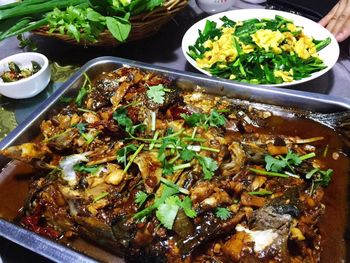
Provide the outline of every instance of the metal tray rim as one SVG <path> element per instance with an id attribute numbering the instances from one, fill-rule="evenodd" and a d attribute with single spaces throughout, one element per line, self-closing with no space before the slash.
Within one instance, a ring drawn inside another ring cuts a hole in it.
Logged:
<path id="1" fill-rule="evenodd" d="M 308 92 L 292 90 L 287 90 L 280 88 L 263 88 L 253 85 L 238 83 L 213 77 L 210 77 L 195 73 L 186 72 L 126 59 L 109 56 L 105 56 L 90 60 L 84 65 L 66 82 L 48 98 L 41 104 L 37 108 L 24 122 L 19 125 L 0 142 L 0 149 L 6 148 L 15 140 L 17 135 L 22 131 L 27 129 L 35 119 L 39 118 L 42 113 L 50 108 L 73 83 L 78 80 L 85 71 L 100 64 L 107 63 L 118 63 L 131 66 L 140 67 L 147 70 L 151 70 L 170 75 L 175 74 L 182 77 L 190 77 L 210 83 L 218 83 L 223 86 L 231 86 L 239 88 L 243 88 L 252 92 L 261 92 L 275 96 L 281 95 L 289 97 L 306 99 L 322 103 L 326 103 L 340 106 L 346 110 L 350 110 L 350 99 Z M 0 219 L 0 236 L 15 242 L 20 245 L 39 254 L 57 262 L 96 262 L 96 261 L 70 248 L 53 241 L 47 239 L 7 221 Z"/>
<path id="2" fill-rule="evenodd" d="M 185 72 L 160 66 L 145 63 L 111 56 L 103 56 L 90 60 L 84 65 L 66 82 L 48 98 L 34 110 L 32 114 L 5 137 L 0 143 L 0 149 L 6 148 L 15 138 L 20 131 L 25 129 L 44 111 L 50 107 L 53 103 L 57 101 L 62 94 L 86 71 L 90 68 L 101 64 L 111 62 L 120 63 L 131 66 L 140 67 L 146 69 L 160 71 L 163 73 L 171 74 L 175 73 L 180 76 L 187 77 L 193 77 L 197 79 L 203 80 L 209 83 L 215 82 L 223 86 L 233 86 L 237 88 L 243 88 L 254 93 L 255 92 L 264 92 L 262 93 L 278 96 L 283 96 L 295 98 L 306 99 L 322 103 L 330 103 L 344 108 L 350 111 L 350 99 L 346 98 L 309 92 L 294 90 L 287 90 L 280 88 L 265 87 L 260 87 L 256 85 L 239 83 L 214 77 L 211 77 L 196 73 Z"/>

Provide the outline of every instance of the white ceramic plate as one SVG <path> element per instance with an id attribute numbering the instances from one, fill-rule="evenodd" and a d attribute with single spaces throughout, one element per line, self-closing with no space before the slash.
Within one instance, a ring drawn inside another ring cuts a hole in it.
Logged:
<path id="1" fill-rule="evenodd" d="M 328 46 L 324 48 L 318 53 L 320 57 L 324 62 L 327 67 L 320 71 L 314 73 L 309 77 L 290 82 L 286 82 L 279 84 L 265 84 L 269 86 L 286 86 L 298 84 L 312 80 L 324 74 L 334 66 L 339 56 L 339 47 L 338 43 L 332 34 L 326 29 L 314 21 L 298 15 L 282 11 L 259 9 L 242 9 L 240 10 L 235 10 L 219 13 L 205 18 L 196 23 L 190 28 L 188 29 L 183 38 L 182 43 L 182 50 L 184 55 L 189 63 L 201 72 L 210 76 L 210 73 L 198 67 L 195 62 L 187 53 L 189 46 L 194 44 L 199 35 L 198 30 L 203 31 L 207 19 L 216 22 L 218 26 L 222 25 L 220 18 L 225 16 L 234 21 L 241 21 L 253 18 L 263 19 L 264 18 L 275 18 L 275 15 L 279 15 L 284 17 L 293 21 L 296 26 L 300 26 L 304 28 L 304 33 L 309 36 L 313 37 L 314 39 L 321 40 L 331 37 L 331 42 Z"/>

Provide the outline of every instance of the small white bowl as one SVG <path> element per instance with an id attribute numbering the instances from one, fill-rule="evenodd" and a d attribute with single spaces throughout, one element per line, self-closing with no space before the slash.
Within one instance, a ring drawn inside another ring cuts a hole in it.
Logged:
<path id="1" fill-rule="evenodd" d="M 41 66 L 40 70 L 31 76 L 14 82 L 3 82 L 0 78 L 0 94 L 10 98 L 17 99 L 21 99 L 33 97 L 45 89 L 49 82 L 50 81 L 51 73 L 47 57 L 39 53 L 33 52 L 25 52 L 13 55 L 0 60 L 0 75 L 8 70 L 8 63 L 13 62 L 17 64 L 21 68 L 32 68 L 31 61 L 35 61 Z"/>

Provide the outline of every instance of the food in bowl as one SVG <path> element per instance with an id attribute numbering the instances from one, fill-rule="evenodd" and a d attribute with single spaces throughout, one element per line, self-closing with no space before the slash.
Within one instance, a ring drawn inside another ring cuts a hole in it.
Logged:
<path id="1" fill-rule="evenodd" d="M 320 260 L 323 237 L 320 230 L 320 219 L 328 208 L 323 201 L 328 198 L 327 191 L 334 183 L 346 177 L 346 166 L 347 156 L 343 155 L 340 136 L 331 129 L 313 121 L 301 118 L 282 117 L 267 110 L 256 108 L 249 104 L 217 96 L 205 94 L 201 90 L 189 91 L 182 90 L 166 77 L 134 68 L 124 67 L 97 76 L 91 81 L 87 76 L 77 96 L 68 104 L 41 123 L 41 134 L 37 140 L 3 150 L 0 154 L 37 165 L 42 173 L 38 173 L 30 187 L 30 192 L 19 219 L 21 225 L 38 233 L 55 239 L 81 237 L 89 239 L 122 256 L 128 261 L 139 262 L 206 262 L 214 258 L 219 262 L 269 261 L 286 262 L 316 262 Z"/>
<path id="2" fill-rule="evenodd" d="M 42 54 L 34 52 L 23 52 L 5 58 L 0 61 L 0 94 L 13 99 L 21 99 L 33 97 L 45 89 L 50 81 L 51 73 L 48 60 L 46 56 Z"/>
<path id="3" fill-rule="evenodd" d="M 207 20 L 203 31 L 200 31 L 196 42 L 189 46 L 187 54 L 196 61 L 196 65 L 200 68 L 208 72 L 212 75 L 227 79 L 256 84 L 278 84 L 291 82 L 309 77 L 314 73 L 320 71 L 327 67 L 317 53 L 331 42 L 330 38 L 320 40 L 316 40 L 309 36 L 304 34 L 302 26 L 295 25 L 292 20 L 283 17 L 276 14 L 274 19 L 267 18 L 259 19 L 254 18 L 242 21 L 234 21 L 224 16 L 220 20 L 222 21 L 222 25 L 218 27 L 216 22 Z"/>
<path id="4" fill-rule="evenodd" d="M 8 66 L 9 70 L 4 72 L 0 75 L 0 79 L 4 82 L 12 82 L 20 80 L 31 76 L 38 72 L 41 68 L 41 67 L 38 62 L 32 61 L 31 60 L 32 67 L 30 68 L 20 68 L 16 63 L 12 61 L 8 63 Z"/>

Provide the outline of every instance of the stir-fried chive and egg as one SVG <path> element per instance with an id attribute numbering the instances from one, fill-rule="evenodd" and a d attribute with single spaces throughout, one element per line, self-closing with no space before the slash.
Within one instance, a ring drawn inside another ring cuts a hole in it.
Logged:
<path id="1" fill-rule="evenodd" d="M 212 21 L 207 20 L 204 30 L 199 32 L 199 37 L 194 45 L 189 46 L 188 54 L 194 59 L 199 67 L 208 71 L 213 75 L 234 80 L 259 84 L 276 84 L 284 82 L 290 82 L 304 78 L 309 76 L 313 73 L 321 70 L 326 67 L 322 60 L 318 56 L 317 52 L 329 44 L 330 38 L 320 41 L 316 40 L 304 34 L 302 27 L 298 27 L 291 21 L 280 16 L 276 15 L 275 19 L 251 19 L 240 22 L 236 22 L 231 20 L 226 17 L 221 18 L 223 25 L 218 28 L 216 23 Z"/>

